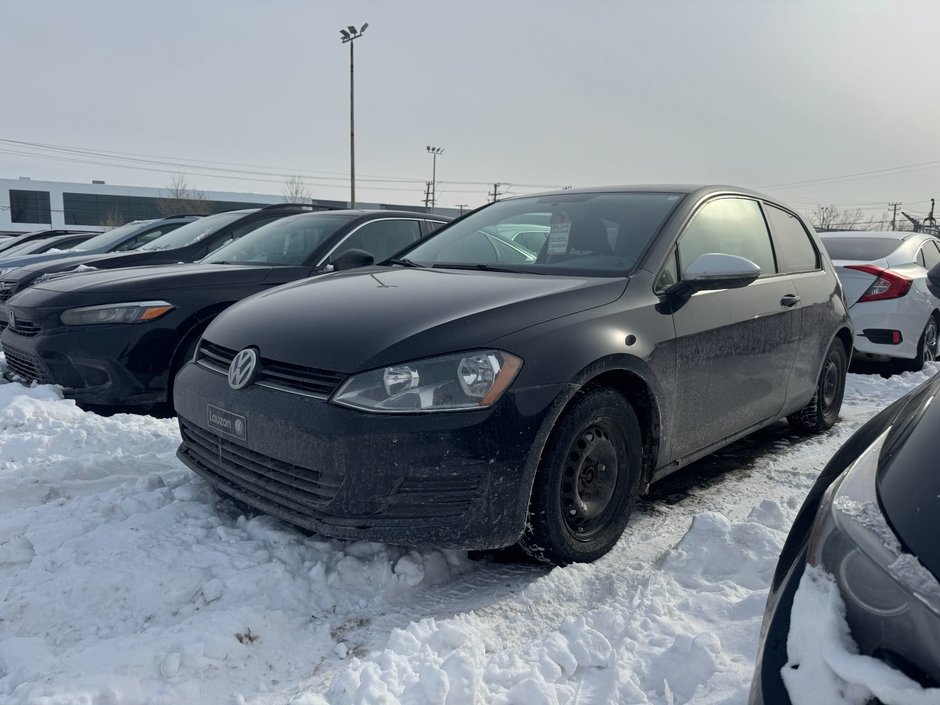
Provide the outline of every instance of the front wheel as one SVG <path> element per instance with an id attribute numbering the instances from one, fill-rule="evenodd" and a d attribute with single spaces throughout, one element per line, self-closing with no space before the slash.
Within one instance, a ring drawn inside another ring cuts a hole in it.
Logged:
<path id="1" fill-rule="evenodd" d="M 818 433 L 830 429 L 838 418 L 844 394 L 847 369 L 847 354 L 843 343 L 836 337 L 827 352 L 817 384 L 816 392 L 808 405 L 787 418 L 791 426 L 797 430 L 812 433 Z"/>
<path id="2" fill-rule="evenodd" d="M 619 393 L 607 388 L 587 392 L 577 398 L 565 412 L 554 428 L 545 449 L 531 498 L 528 525 L 521 542 L 525 551 L 538 559 L 559 565 L 596 560 L 605 554 L 617 543 L 625 528 L 638 492 L 642 465 L 642 439 L 637 418 L 630 403 Z"/>

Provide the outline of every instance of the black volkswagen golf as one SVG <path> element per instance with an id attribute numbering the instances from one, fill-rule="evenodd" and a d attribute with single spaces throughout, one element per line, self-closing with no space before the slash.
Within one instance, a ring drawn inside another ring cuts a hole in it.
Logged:
<path id="1" fill-rule="evenodd" d="M 207 327 L 194 359 L 177 377 L 175 399 L 183 437 L 179 458 L 223 492 L 298 525 L 332 536 L 467 548 L 496 548 L 520 541 L 530 553 L 558 564 L 597 559 L 623 534 L 635 497 L 655 480 L 785 415 L 800 428 L 817 431 L 831 427 L 839 412 L 853 337 L 838 279 L 815 234 L 797 214 L 761 194 L 727 187 L 622 187 L 554 193 L 499 201 L 444 227 L 430 239 L 382 266 L 338 273 L 272 290 L 231 307 Z M 550 230 L 536 258 L 502 246 L 489 235 L 513 224 L 545 224 Z"/>
<path id="2" fill-rule="evenodd" d="M 878 659 L 904 676 L 878 679 L 890 688 L 886 693 L 865 686 L 873 702 L 897 702 L 897 692 L 909 692 L 910 702 L 937 702 L 940 697 L 940 528 L 940 475 L 937 471 L 936 440 L 940 432 L 940 375 L 888 407 L 856 432 L 830 460 L 804 502 L 784 546 L 771 587 L 750 698 L 751 705 L 790 705 L 791 699 L 782 672 L 798 680 L 801 663 L 787 653 L 794 597 L 809 567 L 830 576 L 844 605 L 844 618 L 858 654 Z M 850 679 L 842 684 L 845 690 L 859 689 Z M 916 692 L 923 688 L 935 689 L 929 694 Z M 866 670 L 849 666 L 848 673 Z M 807 663 L 803 672 L 813 670 Z"/>
<path id="3" fill-rule="evenodd" d="M 66 395 L 86 405 L 150 406 L 165 401 L 175 372 L 191 357 L 200 334 L 220 311 L 244 297 L 281 284 L 339 268 L 381 260 L 413 244 L 447 221 L 447 217 L 407 212 L 358 210 L 354 211 L 327 211 L 282 217 L 227 244 L 196 264 L 169 265 L 86 272 L 57 278 L 29 287 L 9 300 L 9 325 L 0 337 L 6 357 L 8 376 L 22 381 L 60 384 Z"/>

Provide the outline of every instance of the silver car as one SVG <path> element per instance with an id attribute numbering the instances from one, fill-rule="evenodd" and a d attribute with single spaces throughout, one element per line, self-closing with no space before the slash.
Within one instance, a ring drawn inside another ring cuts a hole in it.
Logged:
<path id="1" fill-rule="evenodd" d="M 940 322 L 940 299 L 928 290 L 927 270 L 940 263 L 940 241 L 932 235 L 907 232 L 852 232 L 825 233 L 821 238 L 832 260 L 842 284 L 856 334 L 855 359 L 891 363 L 896 371 L 920 370 L 925 362 L 937 359 Z"/>

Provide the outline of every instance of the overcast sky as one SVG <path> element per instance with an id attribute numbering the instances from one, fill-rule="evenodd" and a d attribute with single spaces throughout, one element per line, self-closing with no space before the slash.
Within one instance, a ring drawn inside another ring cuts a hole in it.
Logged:
<path id="1" fill-rule="evenodd" d="M 0 139 L 155 157 L 160 164 L 45 151 L 46 159 L 11 153 L 40 151 L 0 142 L 0 176 L 164 186 L 174 171 L 185 172 L 191 185 L 204 189 L 281 193 L 284 173 L 304 173 L 315 197 L 348 199 L 349 139 L 349 50 L 340 43 L 339 28 L 369 22 L 365 35 L 355 42 L 358 200 L 419 204 L 432 167 L 426 144 L 445 148 L 437 164 L 439 204 L 482 204 L 493 181 L 513 184 L 504 191 L 525 193 L 548 187 L 613 183 L 724 182 L 765 190 L 805 210 L 820 201 L 880 213 L 890 200 L 922 215 L 940 192 L 940 63 L 934 38 L 940 30 L 940 3 L 933 1 L 739 0 L 573 1 L 527 0 L 324 2 L 317 0 L 83 0 L 0 0 L 0 64 L 3 68 Z M 831 178 L 884 170 L 883 174 L 840 180 Z"/>

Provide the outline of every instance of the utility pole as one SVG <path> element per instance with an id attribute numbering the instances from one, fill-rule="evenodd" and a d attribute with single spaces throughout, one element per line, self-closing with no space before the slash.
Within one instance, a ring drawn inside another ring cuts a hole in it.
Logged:
<path id="1" fill-rule="evenodd" d="M 459 214 L 460 215 L 464 214 L 464 209 L 468 207 L 469 204 L 456 204 L 456 206 L 460 209 Z"/>
<path id="2" fill-rule="evenodd" d="M 491 195 L 491 202 L 495 202 L 503 193 L 499 191 L 500 187 L 506 185 L 503 183 L 497 182 L 493 184 L 493 189 Z"/>
<path id="3" fill-rule="evenodd" d="M 428 181 L 426 184 L 426 188 L 424 200 L 424 205 L 426 210 L 429 209 L 432 198 L 431 191 L 432 193 L 432 182 Z"/>
<path id="4" fill-rule="evenodd" d="M 896 224 L 898 208 L 903 203 L 899 202 L 888 203 L 889 207 L 893 207 L 893 212 L 891 224 L 892 226 L 891 228 L 894 232 L 896 229 Z"/>
<path id="5" fill-rule="evenodd" d="M 434 212 L 434 208 L 436 207 L 436 157 L 443 153 L 444 149 L 440 147 L 426 146 L 426 151 L 432 155 L 432 187 L 431 212 Z"/>
<path id="6" fill-rule="evenodd" d="M 368 27 L 368 23 L 364 23 L 360 29 L 350 25 L 345 29 L 340 30 L 341 38 L 341 43 L 348 43 L 350 48 L 350 208 L 356 208 L 355 182 L 355 158 L 354 103 L 354 60 L 353 41 L 361 36 Z"/>

